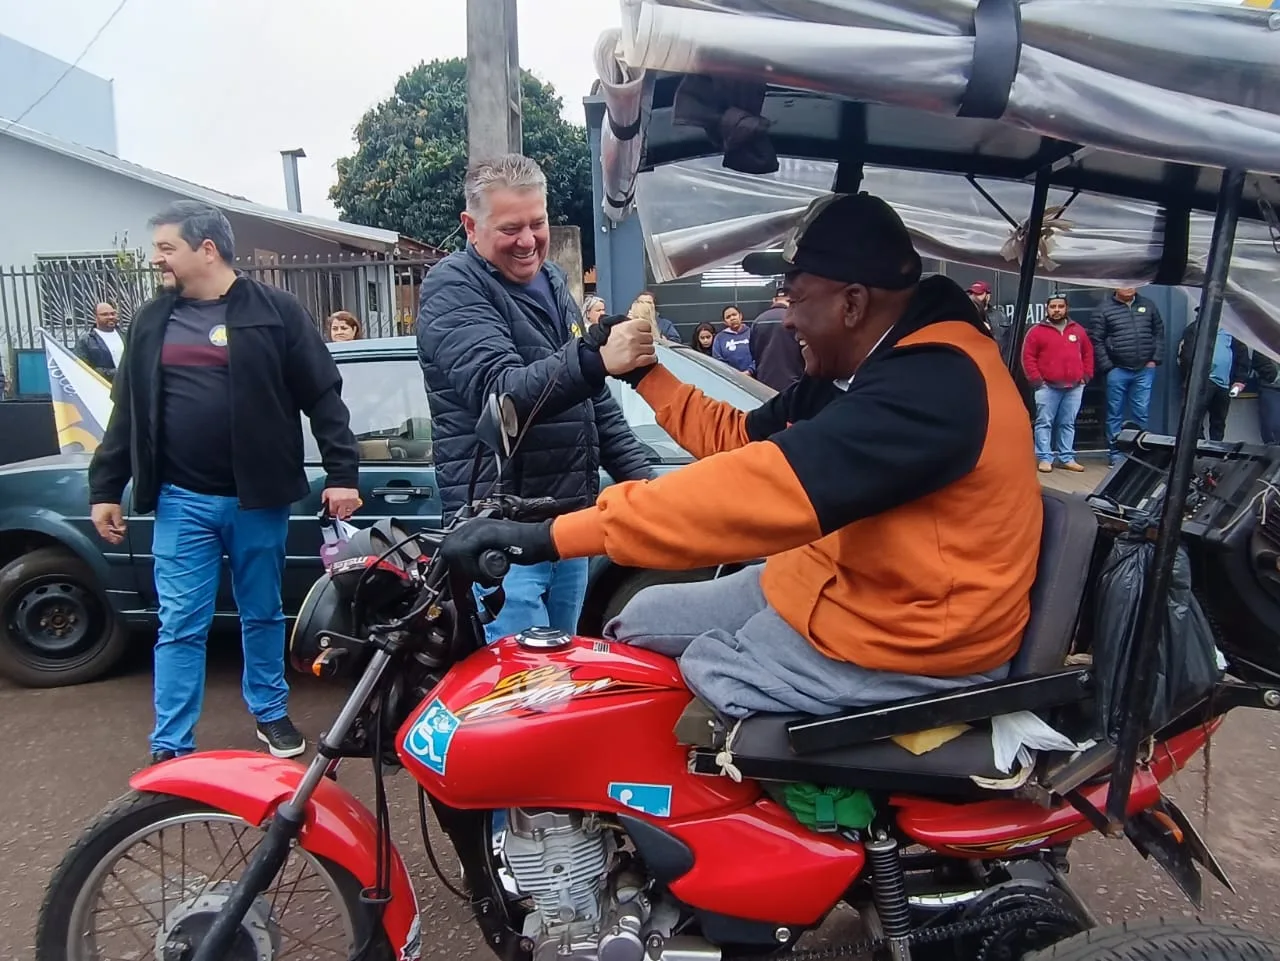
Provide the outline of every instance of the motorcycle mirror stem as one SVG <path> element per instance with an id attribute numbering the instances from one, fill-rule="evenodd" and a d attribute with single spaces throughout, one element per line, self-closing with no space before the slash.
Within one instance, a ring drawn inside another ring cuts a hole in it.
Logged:
<path id="1" fill-rule="evenodd" d="M 490 393 L 476 425 L 476 435 L 481 444 L 494 454 L 497 477 L 497 492 L 501 493 L 506 464 L 514 453 L 516 441 L 519 435 L 519 419 L 514 400 L 510 394 Z M 476 476 L 480 465 L 481 451 L 477 448 L 469 500 L 474 500 Z"/>

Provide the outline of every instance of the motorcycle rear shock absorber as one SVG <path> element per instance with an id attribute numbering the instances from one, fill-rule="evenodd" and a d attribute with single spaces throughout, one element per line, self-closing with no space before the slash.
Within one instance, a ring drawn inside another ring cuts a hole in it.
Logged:
<path id="1" fill-rule="evenodd" d="M 904 871 L 900 857 L 898 841 L 881 832 L 873 839 L 866 841 L 864 845 L 871 872 L 873 898 L 882 929 L 894 961 L 910 961 L 910 949 L 908 940 L 911 930 L 910 911 Z"/>

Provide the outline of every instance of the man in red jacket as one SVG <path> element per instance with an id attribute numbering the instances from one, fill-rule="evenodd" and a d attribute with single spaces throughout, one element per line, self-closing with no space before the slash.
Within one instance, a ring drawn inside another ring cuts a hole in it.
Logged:
<path id="1" fill-rule="evenodd" d="M 1076 460 L 1074 449 L 1075 425 L 1079 413 L 1084 385 L 1092 378 L 1094 370 L 1094 350 L 1084 328 L 1069 318 L 1066 297 L 1055 294 L 1047 300 L 1047 321 L 1035 326 L 1026 334 L 1022 362 L 1027 379 L 1035 391 L 1036 412 L 1034 435 L 1038 470 L 1044 474 L 1052 471 L 1055 458 L 1063 469 L 1079 472 L 1085 470 Z"/>

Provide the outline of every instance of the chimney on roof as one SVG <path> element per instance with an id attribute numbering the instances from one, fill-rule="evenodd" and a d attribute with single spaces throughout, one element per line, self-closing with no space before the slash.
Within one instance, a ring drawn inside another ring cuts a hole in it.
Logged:
<path id="1" fill-rule="evenodd" d="M 307 157 L 303 148 L 297 148 L 290 150 L 281 150 L 283 165 L 287 209 L 294 212 L 301 212 L 301 205 L 300 184 L 298 168 L 298 159 Z"/>

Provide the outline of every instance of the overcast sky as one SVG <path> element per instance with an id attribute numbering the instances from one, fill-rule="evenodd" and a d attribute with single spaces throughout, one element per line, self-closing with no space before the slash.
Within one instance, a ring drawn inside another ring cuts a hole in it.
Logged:
<path id="1" fill-rule="evenodd" d="M 369 107 L 388 96 L 397 77 L 421 61 L 465 55 L 465 3 L 461 0 L 288 0 L 130 0 L 79 65 L 114 82 L 119 152 L 124 159 L 273 206 L 285 206 L 279 150 L 302 146 L 308 157 L 300 162 L 304 212 L 335 216 L 326 194 L 335 177 L 335 160 L 353 151 L 352 127 Z M 519 0 L 521 65 L 555 86 L 566 102 L 566 117 L 583 123 L 582 101 L 594 77 L 590 53 L 601 30 L 619 23 L 618 0 Z M 0 0 L 0 32 L 61 59 L 72 61 L 117 5 L 117 0 Z"/>

